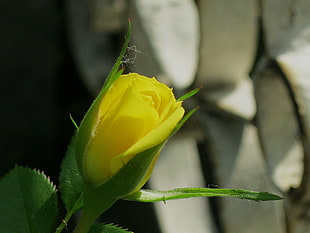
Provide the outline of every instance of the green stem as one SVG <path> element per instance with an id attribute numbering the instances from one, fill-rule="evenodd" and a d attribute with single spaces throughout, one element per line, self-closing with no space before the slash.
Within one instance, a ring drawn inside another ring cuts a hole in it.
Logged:
<path id="1" fill-rule="evenodd" d="M 64 228 L 65 227 L 72 216 L 73 214 L 74 213 L 70 211 L 65 217 L 56 229 L 55 233 L 61 233 Z"/>
<path id="2" fill-rule="evenodd" d="M 99 216 L 112 206 L 116 201 L 118 199 L 114 199 L 109 196 L 108 196 L 89 186 L 85 186 L 84 191 L 84 205 L 83 207 L 81 219 L 80 219 L 76 228 L 73 233 L 87 233 L 92 225 L 96 220 Z"/>
<path id="3" fill-rule="evenodd" d="M 101 205 L 98 209 L 98 205 L 96 206 L 90 205 L 84 208 L 82 214 L 80 221 L 79 221 L 77 226 L 73 233 L 86 233 L 88 232 L 90 228 L 99 216 L 113 205 L 116 202 L 111 200 L 112 201 L 107 201 L 106 200 L 105 205 Z"/>
<path id="4" fill-rule="evenodd" d="M 99 216 L 86 215 L 83 211 L 82 216 L 76 228 L 73 233 L 87 233 L 89 230 L 91 226 Z"/>
<path id="5" fill-rule="evenodd" d="M 73 206 L 70 210 L 71 211 L 68 211 L 65 217 L 56 229 L 55 233 L 61 233 L 66 226 L 73 214 L 79 209 L 80 209 L 82 199 L 82 195 L 80 195 L 80 196 L 77 200 Z"/>

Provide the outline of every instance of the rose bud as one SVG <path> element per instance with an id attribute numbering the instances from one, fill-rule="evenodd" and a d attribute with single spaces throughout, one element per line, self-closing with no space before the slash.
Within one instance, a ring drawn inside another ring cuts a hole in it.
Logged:
<path id="1" fill-rule="evenodd" d="M 162 146 L 158 146 L 166 141 L 184 115 L 184 111 L 181 101 L 176 101 L 172 89 L 159 82 L 154 78 L 149 78 L 135 73 L 131 73 L 119 77 L 93 106 L 93 112 L 90 117 L 94 118 L 88 126 L 88 134 L 87 143 L 82 143 L 84 146 L 80 159 L 80 168 L 82 171 L 82 175 L 86 181 L 93 186 L 101 186 L 112 178 L 128 163 L 137 155 L 141 153 L 157 146 L 159 147 L 151 150 L 150 160 L 144 164 L 144 171 L 139 171 L 139 174 L 134 174 L 138 168 L 133 169 L 128 173 L 124 173 L 125 179 L 121 185 L 117 180 L 119 186 L 127 185 L 131 187 L 123 188 L 121 193 L 117 191 L 115 195 L 125 195 L 138 190 L 142 187 L 149 177 L 157 157 Z M 111 185 L 109 189 L 117 189 L 116 185 Z M 139 160 L 136 165 L 139 166 Z"/>

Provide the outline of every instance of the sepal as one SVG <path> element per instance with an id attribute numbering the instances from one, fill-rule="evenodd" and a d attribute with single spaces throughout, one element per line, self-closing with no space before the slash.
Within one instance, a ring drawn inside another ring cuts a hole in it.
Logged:
<path id="1" fill-rule="evenodd" d="M 188 198 L 199 197 L 230 197 L 258 201 L 271 201 L 284 199 L 277 195 L 266 192 L 261 192 L 244 190 L 240 189 L 222 189 L 200 188 L 180 188 L 178 189 L 169 190 L 165 191 L 145 190 L 142 189 L 133 194 L 132 194 L 122 198 L 126 200 L 145 202 L 154 202 L 171 200 Z"/>
<path id="2" fill-rule="evenodd" d="M 157 158 L 160 151 L 166 141 L 152 148 L 142 152 L 138 154 L 134 157 L 112 177 L 105 182 L 97 186 L 98 191 L 106 193 L 106 192 L 110 193 L 114 197 L 120 198 L 129 194 L 135 192 L 141 188 L 147 180 L 152 170 Z"/>
<path id="3" fill-rule="evenodd" d="M 89 140 L 91 137 L 93 126 L 97 123 L 98 112 L 101 100 L 110 87 L 122 74 L 124 69 L 120 69 L 121 63 L 129 44 L 131 33 L 131 22 L 129 21 L 127 34 L 126 35 L 124 44 L 123 44 L 121 52 L 106 80 L 100 92 L 88 110 L 83 119 L 80 125 L 77 129 L 75 136 L 74 145 L 75 154 L 78 166 L 84 179 L 86 177 L 84 173 L 82 163 L 83 155 L 84 151 L 88 144 Z"/>

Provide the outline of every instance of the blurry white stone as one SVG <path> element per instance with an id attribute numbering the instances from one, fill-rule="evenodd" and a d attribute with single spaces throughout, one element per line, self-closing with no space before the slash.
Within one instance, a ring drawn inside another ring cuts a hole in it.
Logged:
<path id="1" fill-rule="evenodd" d="M 165 190 L 186 187 L 203 187 L 204 183 L 199 156 L 197 151 L 195 138 L 176 137 L 169 141 L 169 142 L 164 148 L 160 156 L 150 180 L 150 185 L 153 190 Z M 199 233 L 214 233 L 216 232 L 213 225 L 212 216 L 210 217 L 208 201 L 204 198 L 192 198 L 190 199 L 186 199 L 155 203 L 155 208 L 161 228 L 163 233 L 186 233 L 190 232 Z"/>
<path id="2" fill-rule="evenodd" d="M 287 192 L 291 188 L 296 188 L 300 186 L 303 174 L 303 152 L 300 135 L 300 131 L 298 121 L 294 107 L 294 101 L 284 81 L 281 76 L 273 72 L 267 72 L 257 79 L 256 84 L 256 95 L 258 108 L 257 115 L 257 122 L 263 149 L 270 172 L 274 182 L 283 192 Z"/>
<path id="3" fill-rule="evenodd" d="M 273 110 L 268 110 L 273 120 L 264 127 L 273 126 L 272 122 L 276 123 L 276 131 L 270 134 L 270 138 L 277 137 L 283 141 L 279 144 L 264 146 L 264 150 L 267 151 L 268 163 L 272 168 L 273 178 L 281 189 L 288 191 L 290 187 L 299 188 L 288 193 L 288 199 L 285 204 L 287 224 L 290 231 L 295 233 L 310 232 L 310 213 L 309 208 L 310 194 L 310 179 L 308 175 L 310 171 L 310 164 L 306 161 L 310 161 L 310 63 L 310 1 L 306 0 L 289 0 L 285 1 L 279 0 L 262 0 L 262 6 L 263 26 L 265 43 L 270 56 L 277 61 L 284 74 L 287 81 L 285 84 L 280 82 L 281 77 L 277 77 L 276 86 L 274 83 L 272 90 L 268 87 L 273 84 L 268 80 L 264 81 L 265 85 L 260 89 L 269 90 L 269 98 L 264 98 L 265 94 L 261 94 L 262 99 L 268 99 L 276 104 Z M 280 89 L 286 90 L 286 93 L 279 96 Z M 278 121 L 282 123 L 282 130 L 280 125 L 276 120 L 276 114 L 279 118 Z M 273 150 L 276 153 L 270 154 Z M 278 154 L 282 151 L 282 155 Z"/>
<path id="4" fill-rule="evenodd" d="M 223 218 L 225 222 L 225 233 L 260 233 L 264 232 L 281 233 L 285 232 L 285 225 L 283 208 L 283 204 L 281 201 L 267 202 L 258 202 L 242 200 L 228 199 L 223 199 Z M 259 145 L 256 128 L 251 125 L 246 125 L 244 129 L 243 135 L 238 156 L 235 162 L 233 172 L 230 178 L 230 183 L 229 187 L 234 188 L 240 188 L 258 191 L 266 191 L 275 193 L 275 189 L 271 185 Z"/>
<path id="5" fill-rule="evenodd" d="M 204 96 L 206 101 L 211 102 L 210 104 L 215 106 L 219 110 L 226 112 L 248 120 L 252 119 L 256 111 L 256 106 L 253 91 L 253 84 L 251 79 L 247 78 L 240 81 L 235 87 L 227 88 L 221 88 L 213 90 L 206 87 L 206 90 L 202 89 Z"/>
<path id="6" fill-rule="evenodd" d="M 300 187 L 301 182 L 303 174 L 303 162 L 302 149 L 299 141 L 294 143 L 296 144 L 292 144 L 291 147 L 283 157 L 278 163 L 276 167 L 274 169 L 272 176 L 272 178 L 277 184 L 280 188 L 282 190 L 288 191 L 292 188 L 296 188 Z"/>
<path id="7" fill-rule="evenodd" d="M 255 104 L 251 82 L 248 76 L 254 61 L 256 52 L 258 24 L 257 19 L 257 6 L 255 1 L 251 0 L 240 0 L 231 2 L 227 0 L 216 0 L 204 1 L 198 1 L 200 15 L 201 33 L 200 60 L 195 85 L 201 85 L 207 87 L 200 92 L 205 92 L 204 96 L 206 101 L 224 111 L 246 119 L 251 119 L 255 113 Z"/>
<path id="8" fill-rule="evenodd" d="M 300 51 L 286 53 L 282 55 L 280 55 L 277 59 L 280 65 L 287 77 L 292 86 L 298 107 L 299 107 L 299 113 L 302 118 L 302 123 L 308 140 L 310 140 L 310 24 L 309 27 L 309 40 L 307 46 L 303 47 L 299 47 Z"/>
<path id="9" fill-rule="evenodd" d="M 285 0 L 287 1 L 279 0 L 262 0 L 262 10 L 263 22 L 264 38 L 267 48 L 267 50 L 272 57 L 276 57 L 287 52 L 292 51 L 298 50 L 306 46 L 307 48 L 310 40 L 309 34 L 310 6 L 310 1 L 306 0 Z M 304 52 L 309 54 L 309 49 Z"/>
<path id="10" fill-rule="evenodd" d="M 204 128 L 208 137 L 209 149 L 209 155 L 211 159 L 216 178 L 218 182 L 219 188 L 238 188 L 250 190 L 274 192 L 275 191 L 268 176 L 257 136 L 256 128 L 252 125 L 243 121 L 227 117 L 222 117 L 211 115 L 206 115 L 204 119 Z M 263 232 L 282 233 L 285 227 L 282 206 L 282 202 L 262 202 L 260 203 L 251 201 L 228 198 L 222 198 L 220 201 L 220 215 L 225 233 L 259 233 Z"/>
<path id="11" fill-rule="evenodd" d="M 291 89 L 291 93 L 295 107 L 296 114 L 300 129 L 300 135 L 301 145 L 303 148 L 304 164 L 303 173 L 308 175 L 310 171 L 310 164 L 306 161 L 310 161 L 310 85 L 310 23 L 310 1 L 306 0 L 289 0 L 284 2 L 280 0 L 275 0 L 271 1 L 265 0 L 262 5 L 262 9 L 264 26 L 264 31 L 267 48 L 271 56 L 276 59 L 287 79 Z M 292 208 L 310 201 L 310 185 L 309 176 L 304 175 L 299 190 L 301 192 L 299 198 L 299 203 L 292 204 Z M 296 214 L 295 219 L 289 224 L 299 226 L 295 223 L 301 220 L 300 214 Z M 295 218 L 290 216 L 289 218 Z"/>
<path id="12" fill-rule="evenodd" d="M 257 40 L 258 22 L 256 1 L 252 0 L 239 0 L 235 1 L 223 0 L 207 0 L 209 1 L 200 0 L 198 3 L 200 15 L 201 33 L 200 60 L 197 77 L 197 83 L 200 85 L 207 85 L 211 87 L 215 87 L 231 85 L 235 85 L 241 80 L 247 78 L 254 61 L 256 52 Z"/>
<path id="13" fill-rule="evenodd" d="M 162 75 L 166 78 L 171 81 L 174 86 L 180 88 L 184 88 L 189 86 L 193 82 L 196 72 L 198 61 L 199 33 L 199 22 L 197 9 L 193 1 L 189 0 L 137 0 L 132 3 L 135 9 L 132 16 L 133 22 L 133 26 L 138 28 L 139 35 L 133 34 L 133 43 L 141 53 L 138 52 L 137 56 L 142 56 L 138 69 L 139 73 L 142 70 L 152 69 L 159 71 L 150 75 L 155 76 Z M 143 63 L 144 58 L 149 59 L 148 57 L 152 58 L 156 64 L 149 63 L 145 67 Z M 149 45 L 149 51 L 144 51 L 145 43 Z M 157 67 L 156 69 L 150 67 L 152 65 Z"/>
<path id="14" fill-rule="evenodd" d="M 294 93 L 299 109 L 299 113 L 302 117 L 303 125 L 308 138 L 310 141 L 310 68 L 310 14 L 310 1 L 292 1 L 294 0 L 286 1 L 284 5 L 282 0 L 275 0 L 271 1 L 265 0 L 263 3 L 263 13 L 265 37 L 266 43 L 271 56 L 273 56 L 279 63 L 289 81 Z M 275 14 L 278 17 L 274 17 Z"/>

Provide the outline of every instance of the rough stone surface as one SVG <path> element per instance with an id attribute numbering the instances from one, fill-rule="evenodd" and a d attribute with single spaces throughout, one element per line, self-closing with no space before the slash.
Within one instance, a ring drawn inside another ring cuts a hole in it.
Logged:
<path id="1" fill-rule="evenodd" d="M 270 56 L 276 60 L 284 75 L 286 82 L 286 88 L 291 99 L 289 104 L 292 105 L 295 116 L 291 117 L 291 121 L 286 121 L 285 129 L 282 129 L 283 134 L 287 134 L 287 128 L 290 129 L 292 125 L 292 121 L 296 123 L 298 137 L 296 139 L 299 149 L 289 153 L 295 153 L 287 164 L 292 164 L 292 159 L 295 159 L 294 163 L 299 160 L 299 168 L 295 167 L 295 171 L 300 172 L 302 177 L 299 177 L 299 184 L 294 186 L 287 194 L 286 206 L 285 206 L 288 222 L 288 227 L 290 232 L 310 232 L 310 205 L 310 182 L 309 178 L 310 170 L 310 119 L 310 106 L 309 102 L 310 98 L 310 73 L 309 69 L 310 63 L 310 28 L 309 24 L 310 16 L 310 1 L 284 1 L 275 0 L 273 1 L 262 1 L 263 25 L 266 43 Z M 291 172 L 292 165 L 288 165 L 287 169 L 283 169 L 286 174 Z M 279 162 L 278 167 L 283 166 Z"/>
<path id="2" fill-rule="evenodd" d="M 286 85 L 283 77 L 275 72 L 266 68 L 264 73 L 256 80 L 256 97 L 258 106 L 257 119 L 258 127 L 262 144 L 268 167 L 269 167 L 271 177 L 275 184 L 284 192 L 288 192 L 292 188 L 298 188 L 301 183 L 303 172 L 303 154 L 300 135 L 300 131 L 297 116 L 294 107 L 292 98 Z"/>
<path id="3" fill-rule="evenodd" d="M 212 0 L 212 1 L 198 1 L 200 17 L 201 32 L 200 61 L 197 73 L 196 84 L 205 86 L 206 90 L 204 96 L 205 100 L 225 111 L 247 119 L 251 119 L 255 112 L 255 107 L 251 81 L 247 78 L 253 64 L 256 51 L 258 26 L 257 21 L 257 7 L 255 1 L 241 0 L 232 2 Z"/>
<path id="4" fill-rule="evenodd" d="M 154 59 L 159 68 L 158 72 L 151 75 L 161 75 L 166 79 L 172 83 L 175 87 L 182 88 L 188 87 L 193 81 L 196 71 L 198 62 L 199 28 L 198 13 L 193 1 L 185 0 L 138 0 L 133 2 L 133 22 L 139 21 L 139 25 L 136 25 L 141 34 L 137 35 L 133 34 L 133 44 L 136 45 L 138 50 L 141 50 L 140 43 L 146 43 L 141 40 L 148 40 L 149 52 L 142 51 L 142 55 L 138 53 L 137 56 L 141 55 L 145 57 L 149 56 Z M 140 69 L 147 69 L 143 64 L 143 59 L 141 59 Z"/>
<path id="5" fill-rule="evenodd" d="M 256 51 L 257 39 L 257 10 L 255 1 L 244 0 L 240 0 L 232 2 L 227 0 L 224 1 L 213 0 L 209 1 L 198 1 L 200 17 L 201 32 L 200 63 L 197 74 L 197 82 L 212 87 L 235 85 L 241 80 L 248 77 L 248 74 L 253 64 Z"/>
<path id="6" fill-rule="evenodd" d="M 236 188 L 274 192 L 275 190 L 269 179 L 266 169 L 257 134 L 256 128 L 250 123 L 226 117 L 207 114 L 203 117 L 204 121 L 203 125 L 207 135 L 207 139 L 209 146 L 208 161 L 212 161 L 214 175 L 218 185 L 223 188 Z M 270 232 L 279 233 L 284 231 L 284 221 L 281 209 L 281 202 L 269 202 L 259 203 L 248 201 L 225 198 L 220 200 L 220 212 L 219 214 L 224 232 L 233 233 L 244 233 L 251 232 L 255 233 L 266 232 Z M 279 214 L 276 210 L 280 210 Z"/>

